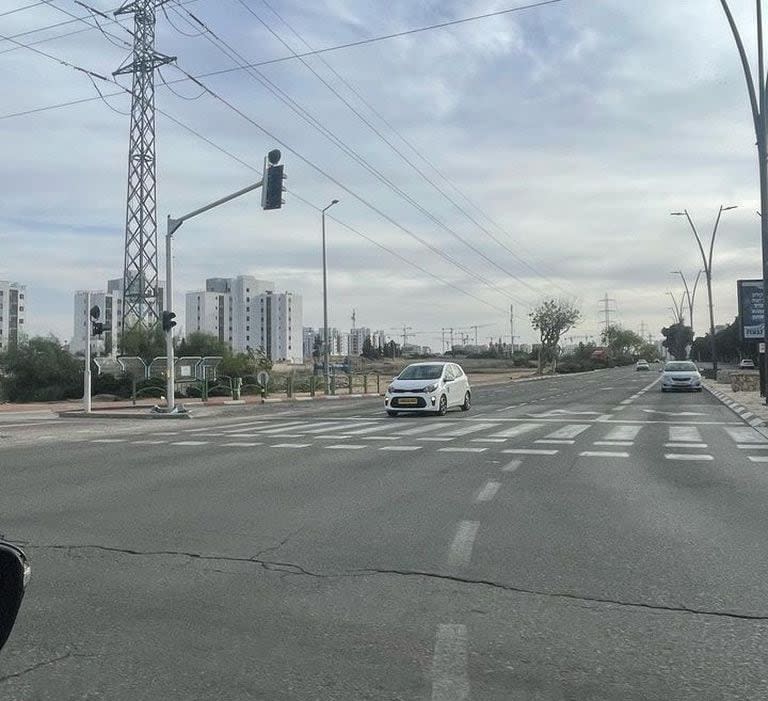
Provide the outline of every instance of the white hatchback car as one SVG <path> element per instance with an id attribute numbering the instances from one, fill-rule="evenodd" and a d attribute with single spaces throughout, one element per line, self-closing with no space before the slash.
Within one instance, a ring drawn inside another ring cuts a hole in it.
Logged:
<path id="1" fill-rule="evenodd" d="M 443 416 L 451 407 L 458 407 L 463 411 L 469 411 L 471 404 L 471 391 L 468 379 L 462 368 L 455 363 L 437 362 L 425 362 L 408 365 L 390 384 L 385 395 L 385 408 L 388 415 L 394 416 L 401 412 L 433 412 Z"/>

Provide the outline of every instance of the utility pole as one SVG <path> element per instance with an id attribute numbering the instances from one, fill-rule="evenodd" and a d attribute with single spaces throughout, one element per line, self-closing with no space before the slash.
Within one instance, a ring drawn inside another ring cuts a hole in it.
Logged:
<path id="1" fill-rule="evenodd" d="M 402 329 L 403 347 L 403 351 L 407 342 L 408 337 L 414 337 L 415 335 L 414 333 L 410 333 L 413 327 L 407 326 L 403 323 Z"/>
<path id="2" fill-rule="evenodd" d="M 758 73 L 754 81 L 749 59 L 734 19 L 726 0 L 720 0 L 736 44 L 745 77 L 753 119 L 758 153 L 760 196 L 763 290 L 764 306 L 763 326 L 764 340 L 768 351 L 768 305 L 764 302 L 768 299 L 768 216 L 764 216 L 768 211 L 768 128 L 766 124 L 766 110 L 768 106 L 766 98 L 766 83 L 763 36 L 762 0 L 756 0 L 757 26 Z M 765 352 L 763 359 L 766 380 L 768 383 L 768 352 Z M 768 388 L 764 388 L 765 400 L 768 405 Z"/>
<path id="3" fill-rule="evenodd" d="M 469 328 L 475 329 L 474 330 L 474 344 L 477 349 L 478 345 L 478 325 L 474 325 Z"/>
<path id="4" fill-rule="evenodd" d="M 696 276 L 692 292 L 682 271 L 678 270 L 676 271 L 671 271 L 671 274 L 676 274 L 680 276 L 684 286 L 688 309 L 689 311 L 689 322 L 692 330 L 694 326 L 694 308 L 696 292 L 701 275 L 704 271 L 703 270 L 699 270 Z"/>
<path id="5" fill-rule="evenodd" d="M 175 61 L 175 57 L 166 56 L 155 51 L 156 9 L 168 0 L 134 0 L 123 3 L 115 12 L 115 16 L 134 14 L 134 41 L 131 60 L 125 62 L 114 72 L 114 76 L 132 74 L 132 101 L 130 125 L 123 281 L 123 300 L 122 333 L 136 326 L 151 328 L 159 318 L 162 301 L 159 297 L 157 255 L 155 97 L 154 74 L 157 68 Z"/>
<path id="6" fill-rule="evenodd" d="M 89 290 L 86 296 L 86 334 L 84 380 L 84 413 L 91 413 L 92 403 L 91 393 L 92 391 L 91 380 L 91 294 Z"/>
<path id="7" fill-rule="evenodd" d="M 450 343 L 450 347 L 451 353 L 453 353 L 454 343 L 454 330 L 452 327 L 449 329 L 450 335 L 449 334 Z"/>
<path id="8" fill-rule="evenodd" d="M 446 351 L 446 347 L 445 333 L 446 329 L 442 328 L 441 330 L 442 334 L 442 354 L 444 355 Z"/>
<path id="9" fill-rule="evenodd" d="M 615 308 L 611 308 L 611 304 L 615 304 L 616 300 L 609 298 L 606 291 L 605 297 L 600 300 L 602 307 L 601 312 L 604 317 L 600 322 L 606 328 L 611 325 L 611 320 L 610 315 L 616 312 Z"/>
<path id="10" fill-rule="evenodd" d="M 514 331 L 514 308 L 512 304 L 510 304 L 510 329 L 511 351 L 514 355 L 515 338 Z"/>

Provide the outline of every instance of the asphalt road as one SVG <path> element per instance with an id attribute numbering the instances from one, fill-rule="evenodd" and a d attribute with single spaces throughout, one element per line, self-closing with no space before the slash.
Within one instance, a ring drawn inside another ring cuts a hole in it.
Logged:
<path id="1" fill-rule="evenodd" d="M 379 400 L 345 400 L 231 410 L 230 415 L 183 421 L 0 421 L 0 532 L 27 547 L 34 574 L 16 629 L 0 657 L 0 699 L 121 699 L 518 700 L 765 699 L 768 695 L 768 514 L 768 440 L 708 394 L 661 395 L 656 372 L 613 371 L 476 389 L 472 412 L 386 418 Z"/>

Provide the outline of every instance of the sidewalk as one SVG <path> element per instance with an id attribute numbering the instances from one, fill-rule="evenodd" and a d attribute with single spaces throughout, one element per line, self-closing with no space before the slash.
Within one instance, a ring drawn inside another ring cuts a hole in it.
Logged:
<path id="1" fill-rule="evenodd" d="M 704 380 L 703 385 L 706 389 L 730 408 L 741 418 L 753 427 L 763 427 L 768 425 L 768 407 L 758 391 L 734 391 L 730 384 L 715 382 L 711 380 Z"/>

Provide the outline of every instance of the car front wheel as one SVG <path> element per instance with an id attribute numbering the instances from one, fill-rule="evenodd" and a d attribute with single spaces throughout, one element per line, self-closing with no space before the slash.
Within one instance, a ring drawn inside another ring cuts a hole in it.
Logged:
<path id="1" fill-rule="evenodd" d="M 466 412 L 467 410 L 468 412 L 471 407 L 471 396 L 469 391 L 467 391 L 465 395 L 464 401 L 462 405 L 461 406 L 461 410 Z"/>
<path id="2" fill-rule="evenodd" d="M 447 413 L 448 407 L 447 397 L 444 395 L 442 395 L 439 402 L 437 413 L 439 416 L 443 416 Z"/>

